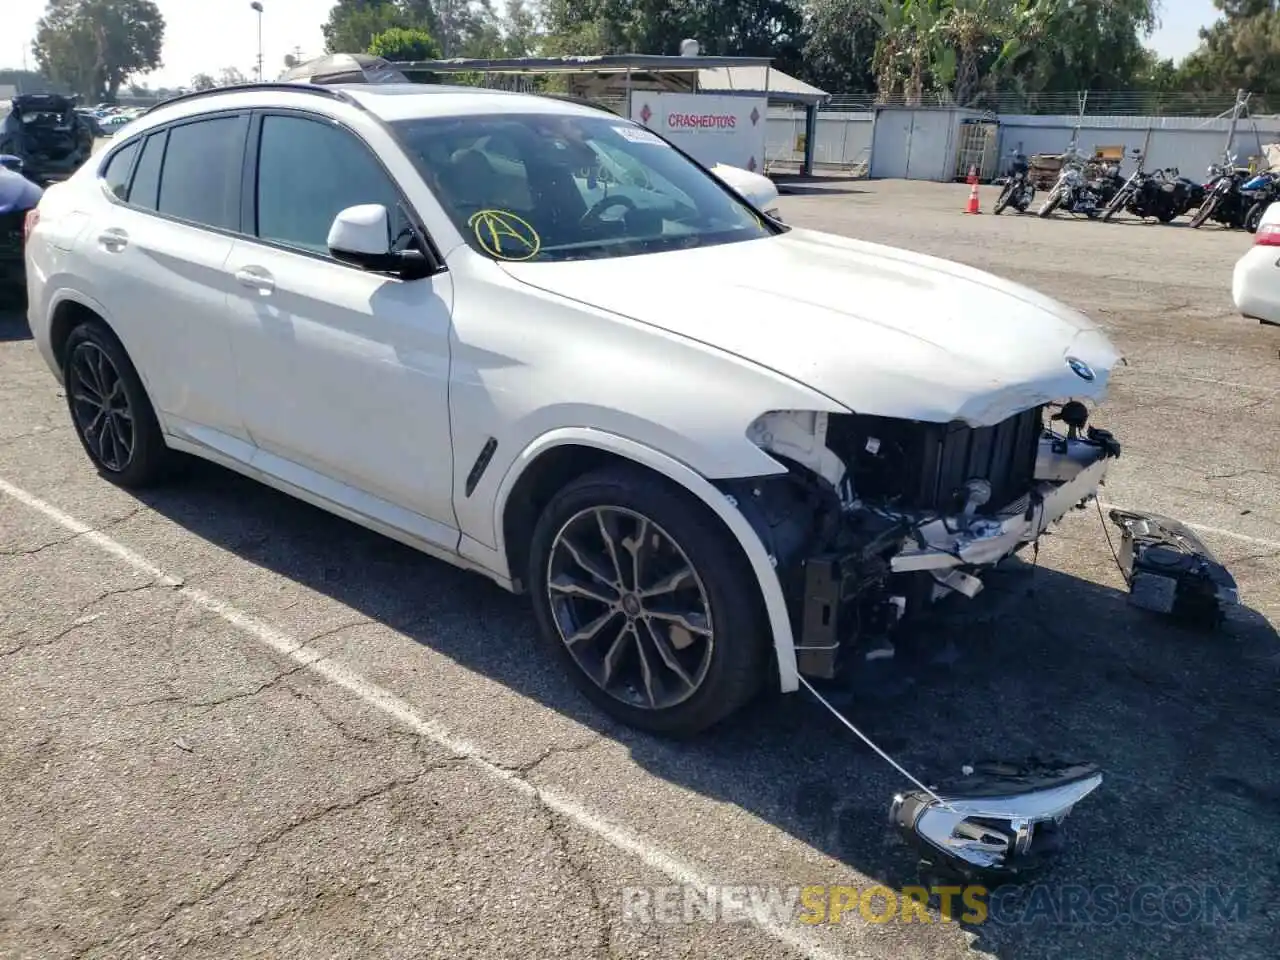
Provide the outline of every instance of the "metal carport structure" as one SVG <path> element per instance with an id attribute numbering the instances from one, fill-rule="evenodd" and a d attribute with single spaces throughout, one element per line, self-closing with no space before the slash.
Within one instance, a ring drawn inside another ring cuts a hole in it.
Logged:
<path id="1" fill-rule="evenodd" d="M 806 107 L 806 140 L 801 172 L 806 175 L 812 174 L 817 113 L 818 106 L 828 98 L 828 94 L 774 68 L 770 57 L 677 56 L 628 54 L 490 59 L 457 59 L 398 62 L 390 65 L 403 74 L 481 74 L 482 85 L 527 90 L 529 79 L 540 74 L 566 77 L 569 94 L 593 100 L 625 104 L 624 112 L 629 116 L 631 95 L 638 90 L 762 97 L 773 103 Z"/>

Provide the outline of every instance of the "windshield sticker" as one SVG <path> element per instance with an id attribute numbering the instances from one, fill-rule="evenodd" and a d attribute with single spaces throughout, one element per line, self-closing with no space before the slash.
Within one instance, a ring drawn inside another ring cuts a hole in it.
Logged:
<path id="1" fill-rule="evenodd" d="M 513 261 L 530 260 L 541 251 L 541 239 L 536 230 L 525 220 L 511 212 L 500 210 L 481 210 L 471 216 L 467 224 L 474 232 L 478 242 L 487 253 L 498 259 Z"/>
<path id="2" fill-rule="evenodd" d="M 624 139 L 633 143 L 645 143 L 666 146 L 667 142 L 649 130 L 640 126 L 615 126 L 611 128 Z"/>

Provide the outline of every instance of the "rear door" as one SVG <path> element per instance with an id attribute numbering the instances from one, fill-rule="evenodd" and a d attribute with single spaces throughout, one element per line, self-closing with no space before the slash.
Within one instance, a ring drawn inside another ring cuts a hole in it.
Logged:
<path id="1" fill-rule="evenodd" d="M 228 332 L 228 294 L 233 282 L 224 268 L 240 226 L 239 196 L 249 114 L 213 114 L 158 130 L 114 153 L 104 170 L 102 186 L 106 201 L 80 243 L 95 298 L 109 309 L 111 321 L 143 375 L 152 400 L 168 432 L 243 460 L 252 453 L 241 420 Z"/>

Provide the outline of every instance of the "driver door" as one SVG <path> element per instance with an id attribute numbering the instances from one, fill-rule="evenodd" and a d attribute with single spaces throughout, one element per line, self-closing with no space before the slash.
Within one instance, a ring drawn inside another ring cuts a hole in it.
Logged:
<path id="1" fill-rule="evenodd" d="M 387 207 L 396 234 L 412 235 L 402 194 L 370 149 L 352 131 L 324 118 L 285 112 L 257 116 L 250 136 L 257 155 L 256 176 L 246 192 L 245 238 L 237 239 L 225 266 L 232 279 L 232 341 L 245 425 L 258 449 L 255 466 L 325 498 L 452 550 L 458 544 L 452 502 L 453 467 L 448 414 L 449 339 L 453 293 L 449 273 L 408 281 L 340 263 L 328 254 L 327 237 L 333 218 L 346 207 L 375 203 Z"/>

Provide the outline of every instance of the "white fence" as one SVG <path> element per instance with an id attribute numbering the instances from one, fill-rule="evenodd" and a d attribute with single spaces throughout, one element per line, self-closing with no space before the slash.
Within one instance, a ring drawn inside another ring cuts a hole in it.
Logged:
<path id="1" fill-rule="evenodd" d="M 875 115 L 870 112 L 819 111 L 814 146 L 814 159 L 817 166 L 850 169 L 864 168 L 869 164 Z M 803 158 L 805 129 L 805 113 L 803 109 L 770 107 L 766 136 L 766 155 L 770 164 L 799 165 Z"/>
<path id="2" fill-rule="evenodd" d="M 977 115 L 970 111 L 941 111 L 936 108 L 893 108 L 875 112 L 819 111 L 813 155 L 817 167 L 860 171 L 870 176 L 906 176 L 912 179 L 949 179 L 956 168 L 957 135 L 924 137 L 917 132 L 939 126 L 940 113 L 952 113 L 951 124 Z M 1174 166 L 1192 179 L 1203 175 L 1210 164 L 1221 161 L 1231 121 L 1190 117 L 1086 116 L 1080 124 L 1077 143 L 1081 150 L 1120 146 L 1128 153 L 1136 148 L 1145 151 L 1147 170 Z M 1002 115 L 998 118 L 1000 169 L 1007 167 L 1007 158 L 1015 149 L 1027 155 L 1063 152 L 1075 137 L 1075 116 Z M 771 165 L 798 166 L 804 153 L 805 111 L 772 106 L 767 126 L 767 156 Z M 1263 154 L 1265 144 L 1280 143 L 1280 116 L 1239 119 L 1230 150 L 1242 165 Z M 909 128 L 914 134 L 904 141 L 900 127 Z M 1131 161 L 1125 161 L 1124 173 L 1132 171 Z M 873 145 L 877 163 L 872 165 Z"/>

